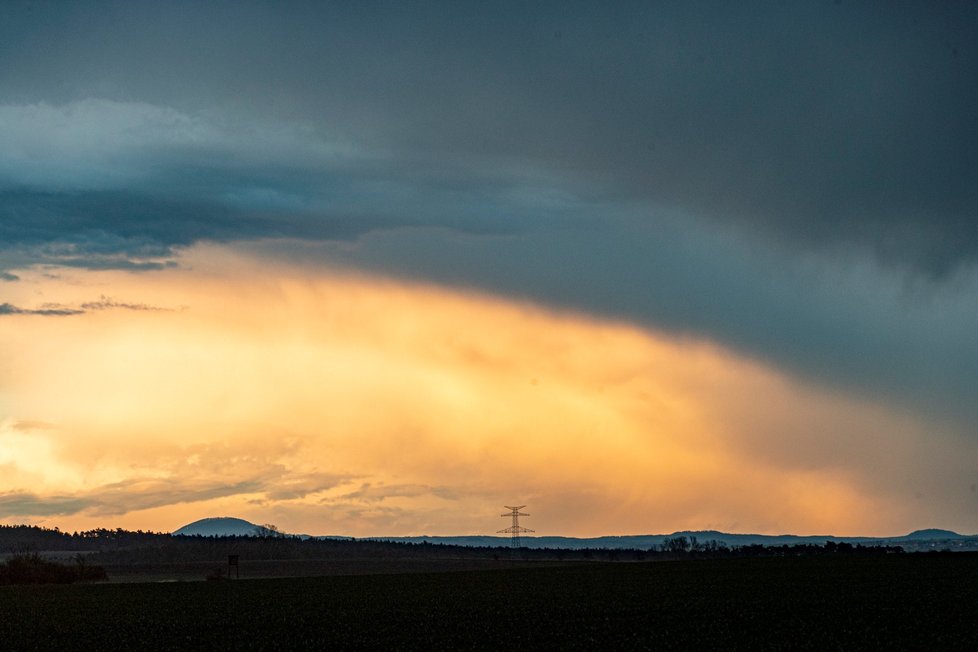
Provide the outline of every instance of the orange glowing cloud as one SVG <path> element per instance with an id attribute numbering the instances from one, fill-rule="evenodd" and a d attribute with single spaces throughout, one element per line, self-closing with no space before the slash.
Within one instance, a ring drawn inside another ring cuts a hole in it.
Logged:
<path id="1" fill-rule="evenodd" d="M 875 464 L 896 468 L 908 460 L 880 454 L 874 443 L 884 436 L 914 442 L 925 428 L 890 409 L 814 388 L 713 345 L 493 297 L 331 270 L 292 266 L 212 246 L 187 251 L 179 268 L 139 276 L 121 272 L 59 272 L 57 279 L 23 269 L 10 303 L 31 308 L 54 302 L 85 311 L 72 317 L 14 313 L 0 318 L 0 518 L 8 522 L 35 521 L 70 529 L 96 526 L 171 529 L 200 517 L 231 514 L 302 533 L 364 535 L 487 533 L 496 529 L 501 504 L 530 504 L 532 526 L 540 533 L 572 535 L 667 532 L 685 528 L 767 532 L 891 533 L 910 523 L 914 510 L 870 472 Z"/>

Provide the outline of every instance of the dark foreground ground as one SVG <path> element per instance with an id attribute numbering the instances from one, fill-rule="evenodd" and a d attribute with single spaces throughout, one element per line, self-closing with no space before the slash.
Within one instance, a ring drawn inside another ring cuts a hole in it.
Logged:
<path id="1" fill-rule="evenodd" d="M 385 648 L 484 649 L 520 646 L 543 649 L 861 649 L 978 650 L 978 555 L 942 555 L 842 556 L 597 564 L 517 568 L 453 572 L 196 582 L 0 587 L 0 647 L 7 649 L 324 649 Z"/>
<path id="2" fill-rule="evenodd" d="M 329 559 L 255 560 L 249 559 L 241 562 L 237 575 L 242 580 L 285 578 L 307 578 L 340 575 L 385 575 L 411 573 L 432 573 L 483 570 L 497 570 L 502 566 L 535 567 L 566 565 L 553 560 L 529 561 L 495 561 L 491 559 L 423 558 L 359 558 L 346 556 Z M 141 583 L 147 582 L 194 581 L 202 580 L 216 571 L 226 575 L 228 568 L 222 561 L 186 562 L 172 563 L 146 563 L 106 564 L 110 582 Z"/>

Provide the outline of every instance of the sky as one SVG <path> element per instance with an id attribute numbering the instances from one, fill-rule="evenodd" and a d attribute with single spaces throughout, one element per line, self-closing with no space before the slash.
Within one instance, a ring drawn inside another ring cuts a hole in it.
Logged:
<path id="1" fill-rule="evenodd" d="M 69 530 L 108 527 L 170 531 L 204 516 L 237 516 L 292 532 L 362 536 L 487 534 L 506 527 L 502 505 L 527 504 L 525 525 L 547 535 L 591 536 L 713 529 L 735 532 L 888 536 L 931 526 L 978 533 L 978 7 L 974 2 L 444 2 L 11 2 L 0 3 L 0 523 L 29 523 Z"/>

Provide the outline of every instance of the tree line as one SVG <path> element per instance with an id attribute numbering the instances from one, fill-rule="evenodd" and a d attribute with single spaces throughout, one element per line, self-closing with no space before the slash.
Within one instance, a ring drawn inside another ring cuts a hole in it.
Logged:
<path id="1" fill-rule="evenodd" d="M 17 554 L 0 563 L 0 585 L 11 584 L 67 584 L 82 581 L 103 581 L 108 579 L 105 569 L 101 566 L 90 563 L 84 555 L 78 554 L 68 564 L 44 558 L 39 553 Z"/>
<path id="2" fill-rule="evenodd" d="M 84 551 L 91 563 L 111 564 L 166 563 L 220 560 L 229 554 L 237 554 L 244 560 L 288 560 L 346 558 L 400 558 L 507 559 L 577 561 L 632 561 L 701 558 L 728 558 L 841 554 L 875 554 L 904 552 L 899 546 L 867 546 L 831 541 L 824 544 L 762 545 L 729 546 L 717 540 L 699 541 L 696 537 L 683 535 L 665 539 L 662 543 L 647 549 L 607 549 L 523 548 L 513 551 L 507 546 L 481 547 L 422 542 L 395 542 L 364 539 L 322 539 L 285 535 L 272 525 L 263 526 L 252 536 L 218 537 L 184 536 L 153 532 L 101 529 L 70 533 L 34 526 L 0 526 L 0 552 L 25 554 L 40 551 Z"/>

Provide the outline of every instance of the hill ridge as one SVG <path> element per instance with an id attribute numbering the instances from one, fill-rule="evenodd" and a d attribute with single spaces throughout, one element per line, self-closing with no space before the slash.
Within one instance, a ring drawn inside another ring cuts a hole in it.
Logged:
<path id="1" fill-rule="evenodd" d="M 260 526 L 240 518 L 227 516 L 220 517 L 207 517 L 187 524 L 170 533 L 178 536 L 245 536 L 254 535 Z"/>
<path id="2" fill-rule="evenodd" d="M 548 536 L 522 536 L 522 545 L 529 548 L 566 548 L 570 549 L 593 548 L 633 548 L 644 549 L 660 545 L 667 539 L 683 536 L 689 538 L 694 537 L 701 543 L 715 541 L 729 546 L 814 544 L 823 545 L 828 542 L 860 544 L 898 544 L 902 542 L 913 542 L 918 545 L 931 541 L 935 542 L 951 540 L 978 539 L 978 535 L 963 535 L 950 530 L 931 528 L 916 530 L 907 534 L 889 537 L 785 534 L 773 535 L 750 533 L 729 533 L 716 530 L 686 530 L 665 534 L 623 535 L 605 535 L 596 537 Z M 236 517 L 223 516 L 200 519 L 175 530 L 172 534 L 190 536 L 253 536 L 261 526 Z M 510 538 L 493 535 L 417 535 L 413 536 L 384 536 L 362 537 L 367 540 L 412 543 L 423 543 L 471 546 L 505 546 Z M 331 539 L 353 538 L 335 535 L 316 535 L 298 534 L 304 538 Z"/>

